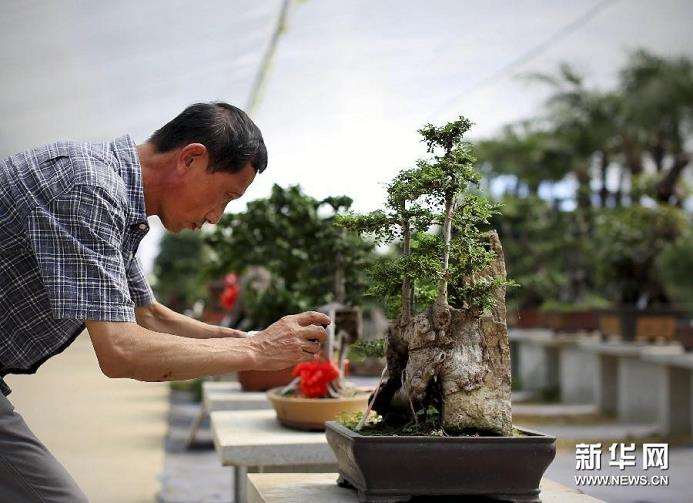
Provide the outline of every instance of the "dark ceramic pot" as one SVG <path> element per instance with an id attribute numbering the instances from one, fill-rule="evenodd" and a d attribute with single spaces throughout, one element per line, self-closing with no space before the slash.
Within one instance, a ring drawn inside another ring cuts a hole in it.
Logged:
<path id="1" fill-rule="evenodd" d="M 401 436 L 363 436 L 333 421 L 326 422 L 327 441 L 337 457 L 339 476 L 338 484 L 355 488 L 360 502 L 404 502 L 415 496 L 483 496 L 505 501 L 528 502 L 539 502 L 539 484 L 544 472 L 555 457 L 555 438 L 528 430 L 520 430 L 527 436 L 517 437 L 423 437 Z"/>
<path id="2" fill-rule="evenodd" d="M 520 309 L 510 314 L 508 318 L 508 325 L 509 325 L 515 328 L 525 329 L 542 328 L 547 328 L 549 324 L 546 314 L 538 309 Z"/>
<path id="3" fill-rule="evenodd" d="M 560 312 L 556 311 L 545 313 L 549 321 L 548 326 L 557 333 L 573 333 L 587 331 L 596 331 L 599 327 L 599 316 L 597 312 L 593 310 L 586 310 L 582 311 L 570 311 Z"/>

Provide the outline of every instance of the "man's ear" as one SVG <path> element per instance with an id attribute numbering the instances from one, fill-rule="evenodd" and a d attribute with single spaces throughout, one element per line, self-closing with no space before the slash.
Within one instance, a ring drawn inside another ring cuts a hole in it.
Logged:
<path id="1" fill-rule="evenodd" d="M 178 165 L 186 168 L 190 168 L 196 160 L 205 162 L 205 167 L 208 161 L 207 149 L 203 144 L 197 143 L 191 143 L 181 148 L 179 154 Z"/>

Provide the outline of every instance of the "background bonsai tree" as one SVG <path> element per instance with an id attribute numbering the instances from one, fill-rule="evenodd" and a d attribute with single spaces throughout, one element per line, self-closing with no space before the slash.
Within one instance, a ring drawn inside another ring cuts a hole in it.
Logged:
<path id="1" fill-rule="evenodd" d="M 462 139 L 472 124 L 465 117 L 438 128 L 429 124 L 419 131 L 432 156 L 417 162 L 416 167 L 400 172 L 387 187 L 388 198 L 384 209 L 365 215 L 349 215 L 338 218 L 343 227 L 375 236 L 377 242 L 399 241 L 400 255 L 380 262 L 371 269 L 371 294 L 385 298 L 396 317 L 388 334 L 386 347 L 387 379 L 380 384 L 371 402 L 372 407 L 384 417 L 383 427 L 416 426 L 421 430 L 442 430 L 449 433 L 461 433 L 468 429 L 509 435 L 512 430 L 510 407 L 510 359 L 505 317 L 505 289 L 508 284 L 500 242 L 495 232 L 484 232 L 497 207 L 473 189 L 479 180 L 471 145 Z"/>
<path id="2" fill-rule="evenodd" d="M 242 282 L 240 301 L 244 307 L 245 329 L 262 329 L 287 314 L 309 310 L 337 300 L 355 305 L 359 304 L 366 283 L 363 270 L 370 260 L 373 246 L 357 236 L 349 235 L 333 225 L 334 216 L 349 208 L 352 202 L 348 197 L 332 197 L 321 201 L 303 193 L 299 186 L 284 188 L 274 185 L 270 197 L 249 202 L 245 212 L 225 215 L 206 240 L 212 251 L 211 262 L 207 272 L 210 277 L 220 277 L 233 270 L 242 280 L 250 273 L 253 277 L 262 276 L 262 281 Z"/>

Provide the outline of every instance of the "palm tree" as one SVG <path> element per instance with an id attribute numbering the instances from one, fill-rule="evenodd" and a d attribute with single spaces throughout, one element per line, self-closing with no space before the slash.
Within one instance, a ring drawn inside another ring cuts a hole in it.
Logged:
<path id="1" fill-rule="evenodd" d="M 651 156 L 658 177 L 654 195 L 659 202 L 680 205 L 684 202 L 680 191 L 679 182 L 683 172 L 690 162 L 691 154 L 685 150 L 687 140 L 690 136 L 693 123 L 693 64 L 689 58 L 666 58 L 654 55 L 644 50 L 638 50 L 632 54 L 628 64 L 621 74 L 621 86 L 624 96 L 624 119 L 631 127 L 632 132 L 629 136 L 633 151 L 632 156 L 639 156 L 640 152 L 646 152 Z"/>
<path id="2" fill-rule="evenodd" d="M 585 209 L 592 207 L 591 173 L 593 161 L 598 157 L 598 164 L 600 185 L 599 196 L 600 206 L 606 207 L 610 196 L 607 184 L 607 175 L 613 155 L 617 151 L 618 121 L 614 120 L 618 115 L 622 105 L 618 93 L 600 91 L 586 88 L 583 77 L 567 64 L 562 64 L 556 76 L 541 74 L 530 76 L 534 79 L 547 83 L 556 90 L 547 101 L 548 113 L 548 121 L 552 128 L 554 136 L 561 143 L 564 155 L 572 161 L 569 167 L 578 184 L 576 199 L 578 208 Z"/>
<path id="3" fill-rule="evenodd" d="M 530 196 L 537 196 L 539 188 L 542 182 L 557 182 L 563 179 L 569 172 L 569 160 L 559 141 L 548 131 L 542 130 L 536 122 L 530 121 L 525 121 L 506 126 L 498 137 L 478 143 L 478 157 L 482 164 L 486 166 L 487 173 L 492 176 L 505 175 L 512 175 L 516 178 L 515 195 L 519 195 L 520 188 L 525 187 Z"/>

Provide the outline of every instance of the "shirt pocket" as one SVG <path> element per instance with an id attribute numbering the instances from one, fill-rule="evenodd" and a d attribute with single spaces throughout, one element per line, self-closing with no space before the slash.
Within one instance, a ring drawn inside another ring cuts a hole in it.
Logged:
<path id="1" fill-rule="evenodd" d="M 74 184 L 74 169 L 68 146 L 60 143 L 43 146 L 28 152 L 26 156 L 27 169 L 21 170 L 20 179 L 24 189 L 35 197 L 35 202 L 42 200 L 47 203 L 56 197 L 70 190 Z"/>

